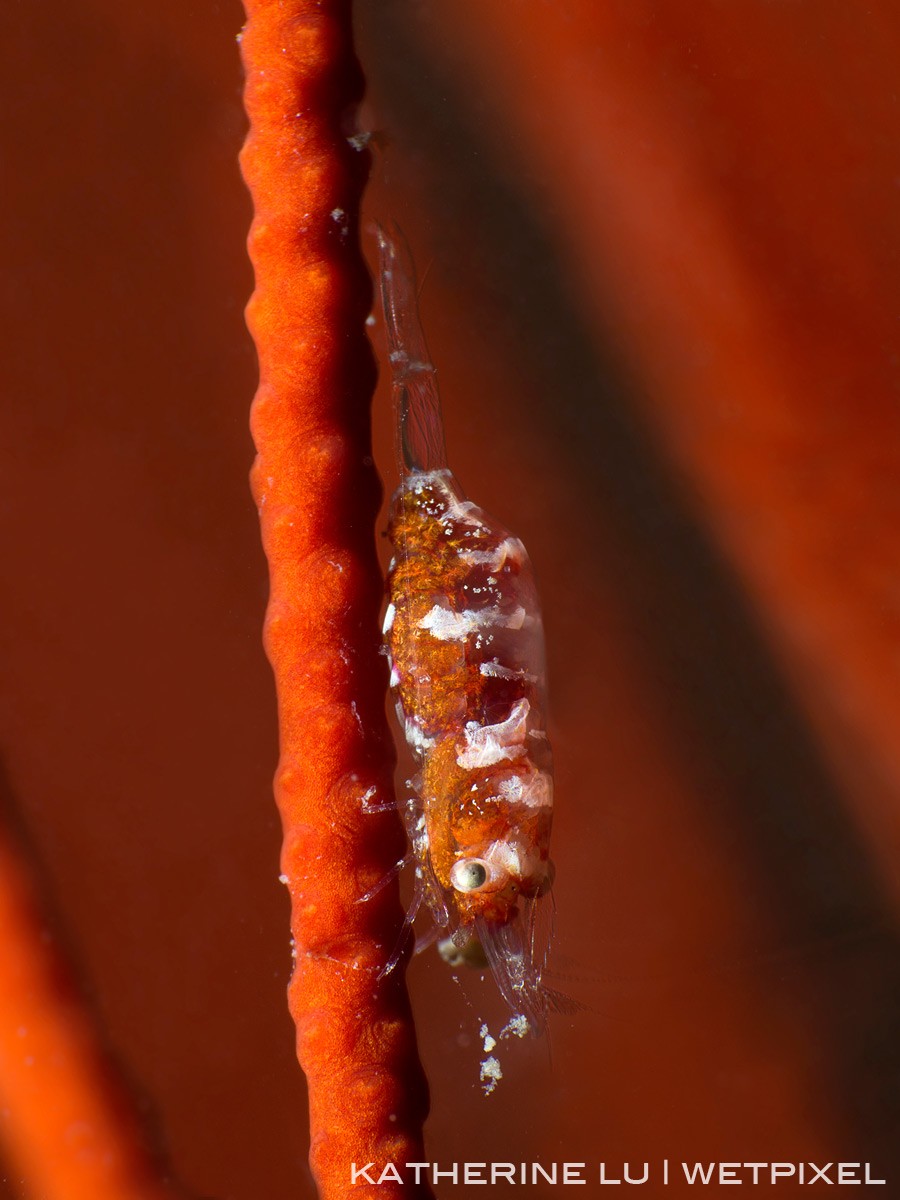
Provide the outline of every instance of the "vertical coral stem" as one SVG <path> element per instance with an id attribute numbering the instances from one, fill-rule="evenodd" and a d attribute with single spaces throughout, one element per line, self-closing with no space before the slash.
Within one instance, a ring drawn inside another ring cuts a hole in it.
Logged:
<path id="1" fill-rule="evenodd" d="M 323 1198 L 343 1197 L 351 1191 L 351 1164 L 375 1163 L 368 1176 L 377 1177 L 383 1164 L 421 1160 L 421 1124 L 428 1104 L 401 971 L 377 978 L 399 936 L 401 916 L 396 883 L 361 902 L 402 854 L 401 824 L 389 806 L 393 757 L 384 714 L 384 668 L 378 654 L 377 613 L 382 588 L 372 538 L 380 491 L 370 456 L 369 406 L 375 371 L 363 328 L 371 292 L 357 244 L 359 199 L 368 157 L 348 140 L 347 120 L 362 88 L 351 42 L 349 3 L 336 0 L 246 0 L 247 24 L 242 38 L 250 131 L 241 162 L 256 207 L 249 243 L 257 284 L 247 312 L 260 359 L 260 382 L 251 421 L 258 454 L 252 476 L 272 583 L 265 637 L 278 691 L 281 756 L 275 786 L 285 834 L 282 863 L 291 898 L 296 962 L 288 1000 L 297 1028 L 298 1055 L 309 1083 L 313 1169 Z M 428 1195 L 406 1183 L 369 1188 L 360 1176 L 353 1197 Z"/>

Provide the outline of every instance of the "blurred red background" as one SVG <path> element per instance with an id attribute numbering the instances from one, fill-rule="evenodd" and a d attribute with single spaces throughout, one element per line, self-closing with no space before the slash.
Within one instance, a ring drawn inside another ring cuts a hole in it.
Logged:
<path id="1" fill-rule="evenodd" d="M 402 224 L 418 257 L 427 337 L 440 372 L 452 462 L 467 491 L 526 540 L 543 585 L 557 770 L 557 985 L 589 1008 L 555 1021 L 547 1043 L 502 1043 L 503 1083 L 489 1099 L 478 1088 L 478 1026 L 504 1017 L 489 980 L 455 980 L 432 952 L 413 963 L 411 985 L 433 1097 L 429 1157 L 450 1161 L 865 1160 L 896 1181 L 900 1026 L 897 496 L 899 13 L 886 1 L 858 8 L 829 0 L 618 2 L 359 0 L 358 49 L 370 84 L 361 122 L 378 133 L 366 215 Z M 279 833 L 270 785 L 276 757 L 275 700 L 259 637 L 267 579 L 246 478 L 253 452 L 246 426 L 256 364 L 241 313 L 253 283 L 243 247 L 251 209 L 235 160 L 243 135 L 237 4 L 128 6 L 93 0 L 76 7 L 40 0 L 7 13 L 2 83 L 4 390 L 2 812 L 32 855 L 53 920 L 155 1142 L 189 1193 L 224 1200 L 310 1196 L 303 1088 L 284 999 L 289 963 L 287 899 L 277 881 Z M 376 459 L 393 487 L 390 416 L 383 379 L 376 400 Z M 27 1197 L 10 1162 L 4 1195 Z"/>

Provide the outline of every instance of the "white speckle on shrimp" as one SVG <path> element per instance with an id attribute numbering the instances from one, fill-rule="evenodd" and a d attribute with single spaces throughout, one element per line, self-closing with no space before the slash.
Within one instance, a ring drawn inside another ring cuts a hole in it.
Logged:
<path id="1" fill-rule="evenodd" d="M 395 607 L 393 603 L 389 603 L 386 609 L 382 628 L 382 632 L 386 634 L 390 631 L 393 625 L 396 613 Z"/>
<path id="2" fill-rule="evenodd" d="M 423 753 L 434 746 L 434 739 L 427 736 L 422 730 L 418 722 L 413 719 L 410 719 L 404 723 L 405 734 L 407 742 L 413 749 L 419 753 Z"/>
<path id="3" fill-rule="evenodd" d="M 519 679 L 531 682 L 538 682 L 538 676 L 522 668 L 510 668 L 493 661 L 481 663 L 478 669 L 483 676 L 514 680 Z"/>
<path id="4" fill-rule="evenodd" d="M 492 573 L 501 570 L 508 559 L 514 562 L 522 562 L 526 556 L 525 548 L 520 539 L 513 537 L 507 537 L 495 549 L 486 551 L 472 550 L 464 550 L 460 552 L 460 557 L 465 561 L 475 565 L 486 565 Z"/>
<path id="5" fill-rule="evenodd" d="M 482 856 L 485 860 L 504 870 L 510 874 L 517 877 L 522 875 L 529 862 L 529 856 L 523 853 L 520 844 L 513 839 L 505 841 L 495 841 L 489 844 L 484 850 Z"/>
<path id="6" fill-rule="evenodd" d="M 434 482 L 439 484 L 440 488 L 444 495 L 444 502 L 443 513 L 459 524 L 482 530 L 486 528 L 483 520 L 477 516 L 478 506 L 471 501 L 458 499 L 446 484 L 447 471 L 429 472 L 424 477 L 434 476 Z M 439 480 L 440 475 L 444 478 Z"/>
<path id="7" fill-rule="evenodd" d="M 521 757 L 525 752 L 526 722 L 530 707 L 528 699 L 521 699 L 515 703 L 506 720 L 492 725 L 481 726 L 474 722 L 468 722 L 464 729 L 466 745 L 457 755 L 457 762 L 460 767 L 469 770 L 489 766 L 501 761 Z"/>
<path id="8" fill-rule="evenodd" d="M 525 623 L 526 614 L 524 608 L 519 606 L 510 613 L 504 613 L 496 606 L 475 610 L 467 609 L 458 613 L 437 603 L 418 623 L 418 628 L 428 631 L 437 639 L 443 641 L 460 641 L 484 628 L 501 627 L 517 630 L 522 628 Z"/>
<path id="9" fill-rule="evenodd" d="M 546 772 L 540 772 L 525 777 L 515 776 L 499 780 L 497 787 L 498 793 L 503 800 L 509 803 L 521 804 L 531 808 L 552 807 L 553 801 L 552 779 Z"/>

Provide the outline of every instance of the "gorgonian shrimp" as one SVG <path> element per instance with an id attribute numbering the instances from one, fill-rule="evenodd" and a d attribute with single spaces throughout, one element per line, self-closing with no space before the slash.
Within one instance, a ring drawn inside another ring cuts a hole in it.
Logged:
<path id="1" fill-rule="evenodd" d="M 447 465 L 435 369 L 429 360 L 419 318 L 411 258 L 402 235 L 379 230 L 381 289 L 388 337 L 402 481 L 393 499 L 389 531 L 395 554 L 390 566 L 384 631 L 399 719 L 420 767 L 406 815 L 416 872 L 416 890 L 408 920 L 410 924 L 424 900 L 440 933 L 463 958 L 481 946 L 506 1003 L 539 1033 L 553 994 L 543 987 L 535 949 L 535 907 L 552 883 L 549 843 L 553 799 L 550 748 L 544 726 L 545 675 L 542 622 L 533 570 L 522 542 L 465 496 Z"/>

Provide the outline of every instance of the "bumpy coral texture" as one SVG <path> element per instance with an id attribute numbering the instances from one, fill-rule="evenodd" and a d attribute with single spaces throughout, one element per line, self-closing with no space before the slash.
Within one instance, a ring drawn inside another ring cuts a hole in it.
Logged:
<path id="1" fill-rule="evenodd" d="M 291 895 L 296 964 L 288 994 L 300 1058 L 309 1083 L 313 1168 L 322 1197 L 344 1196 L 353 1164 L 419 1161 L 426 1095 L 401 971 L 378 977 L 399 936 L 401 916 L 396 884 L 359 903 L 402 853 L 402 829 L 390 808 L 392 754 L 383 711 L 384 665 L 378 654 L 377 610 L 382 592 L 372 537 L 380 490 L 370 459 L 369 402 L 375 373 L 363 329 L 371 292 L 357 246 L 357 207 L 367 164 L 345 123 L 362 86 L 350 41 L 349 4 L 248 2 L 242 45 L 247 76 L 246 105 L 252 125 L 241 161 L 256 209 L 249 243 L 257 284 L 247 315 L 260 355 L 260 383 L 251 418 L 258 455 L 252 476 L 272 582 L 265 638 L 278 689 L 281 752 L 275 790 L 284 826 L 283 872 Z M 360 1198 L 428 1194 L 406 1184 L 353 1190 Z"/>

